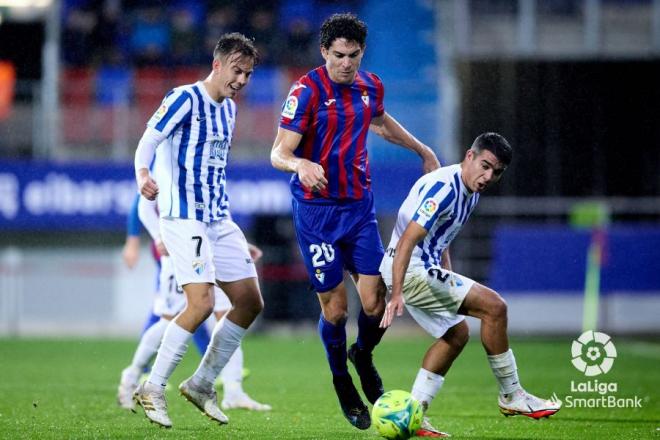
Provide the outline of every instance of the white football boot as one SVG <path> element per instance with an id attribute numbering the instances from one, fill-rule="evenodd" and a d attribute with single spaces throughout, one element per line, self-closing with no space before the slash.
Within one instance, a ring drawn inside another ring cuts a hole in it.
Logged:
<path id="1" fill-rule="evenodd" d="M 432 425 L 427 417 L 424 417 L 421 426 L 414 434 L 416 437 L 439 438 L 447 438 L 452 436 L 447 433 L 441 431 L 437 429 Z"/>
<path id="2" fill-rule="evenodd" d="M 152 422 L 166 428 L 172 428 L 172 423 L 167 413 L 167 404 L 165 399 L 164 392 L 161 388 L 148 382 L 144 382 L 138 386 L 133 396 L 134 402 L 143 408 L 146 417 Z"/>
<path id="3" fill-rule="evenodd" d="M 135 412 L 135 403 L 133 399 L 133 395 L 138 386 L 139 370 L 131 366 L 129 366 L 122 371 L 120 382 L 118 387 L 117 400 L 118 403 L 121 408 Z"/>
<path id="4" fill-rule="evenodd" d="M 197 389 L 191 382 L 191 378 L 188 378 L 179 385 L 179 390 L 182 396 L 186 398 L 190 402 L 196 406 L 199 410 L 211 419 L 221 424 L 227 424 L 229 420 L 227 416 L 219 409 L 217 402 L 217 395 L 214 389 L 206 390 Z"/>
<path id="5" fill-rule="evenodd" d="M 271 405 L 258 402 L 253 399 L 245 392 L 225 394 L 221 403 L 221 407 L 223 410 L 234 409 L 245 409 L 255 411 L 269 411 L 272 409 Z"/>
<path id="6" fill-rule="evenodd" d="M 501 413 L 506 416 L 523 415 L 531 418 L 538 419 L 545 417 L 549 417 L 560 410 L 562 403 L 558 398 L 554 397 L 549 400 L 542 399 L 528 393 L 521 388 L 505 398 L 502 394 L 499 397 L 498 402 Z"/>

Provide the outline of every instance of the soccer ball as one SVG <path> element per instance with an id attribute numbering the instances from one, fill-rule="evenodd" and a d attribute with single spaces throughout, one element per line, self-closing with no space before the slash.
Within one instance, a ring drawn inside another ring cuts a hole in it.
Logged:
<path id="1" fill-rule="evenodd" d="M 421 404 L 408 392 L 400 390 L 393 390 L 383 394 L 374 404 L 371 416 L 373 425 L 377 431 L 379 435 L 387 439 L 407 439 L 414 435 L 421 425 L 423 417 L 423 409 Z"/>

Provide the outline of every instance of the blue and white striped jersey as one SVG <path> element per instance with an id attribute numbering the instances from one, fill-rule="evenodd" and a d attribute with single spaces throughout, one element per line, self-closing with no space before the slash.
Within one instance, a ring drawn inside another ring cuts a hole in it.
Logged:
<path id="1" fill-rule="evenodd" d="M 161 133 L 167 138 L 157 147 L 154 177 L 159 186 L 158 205 L 161 217 L 172 217 L 211 222 L 227 216 L 229 203 L 226 191 L 226 177 L 225 170 L 236 120 L 236 103 L 227 97 L 220 103 L 212 100 L 201 81 L 175 88 L 164 99 L 160 107 L 146 124 Z"/>
<path id="2" fill-rule="evenodd" d="M 413 186 L 399 210 L 396 224 L 388 248 L 388 253 L 392 253 L 411 220 L 417 223 L 428 231 L 426 237 L 414 248 L 411 258 L 410 266 L 421 265 L 428 269 L 432 266 L 440 266 L 442 252 L 446 249 L 468 219 L 479 199 L 479 194 L 469 192 L 461 179 L 461 168 L 459 164 L 438 169 L 421 177 Z"/>

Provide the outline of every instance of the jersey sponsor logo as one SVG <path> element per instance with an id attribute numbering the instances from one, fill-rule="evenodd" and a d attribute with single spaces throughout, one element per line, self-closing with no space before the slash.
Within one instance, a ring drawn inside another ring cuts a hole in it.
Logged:
<path id="1" fill-rule="evenodd" d="M 364 105 L 368 107 L 369 105 L 369 97 L 366 91 L 364 91 L 361 97 L 362 101 L 363 101 Z"/>
<path id="2" fill-rule="evenodd" d="M 153 117 L 155 121 L 160 121 L 165 114 L 167 113 L 168 107 L 166 104 L 163 104 L 155 113 Z"/>
<path id="3" fill-rule="evenodd" d="M 293 119 L 298 106 L 298 100 L 296 96 L 289 96 L 286 101 L 283 109 L 281 115 L 286 118 Z"/>
<path id="4" fill-rule="evenodd" d="M 437 202 L 432 198 L 428 198 L 422 203 L 417 212 L 421 216 L 429 220 L 437 210 L 438 206 Z"/>
<path id="5" fill-rule="evenodd" d="M 336 99 L 329 99 L 323 103 L 327 106 L 329 106 L 336 102 Z"/>
<path id="6" fill-rule="evenodd" d="M 196 274 L 200 275 L 204 272 L 205 266 L 205 264 L 201 261 L 195 261 L 192 263 L 192 267 Z"/>
<path id="7" fill-rule="evenodd" d="M 214 166 L 218 166 L 222 167 L 226 166 L 228 149 L 229 149 L 229 143 L 226 138 L 223 140 L 214 140 L 210 147 L 210 161 L 213 161 Z"/>
<path id="8" fill-rule="evenodd" d="M 315 274 L 316 279 L 322 284 L 324 283 L 325 274 L 319 269 L 316 269 Z"/>

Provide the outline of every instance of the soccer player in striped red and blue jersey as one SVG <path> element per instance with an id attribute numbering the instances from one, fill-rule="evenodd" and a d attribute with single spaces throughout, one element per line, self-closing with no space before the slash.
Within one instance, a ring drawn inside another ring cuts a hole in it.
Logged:
<path id="1" fill-rule="evenodd" d="M 196 372 L 179 386 L 181 393 L 211 419 L 221 424 L 227 423 L 228 419 L 218 406 L 214 385 L 215 380 L 240 343 L 247 329 L 264 307 L 255 267 L 242 232 L 229 216 L 227 195 L 225 191 L 225 171 L 236 118 L 236 105 L 232 99 L 248 83 L 259 56 L 253 42 L 240 33 L 224 34 L 215 46 L 211 73 L 202 81 L 174 89 L 151 118 L 136 151 L 135 166 L 138 186 L 142 195 L 150 200 L 158 199 L 161 236 L 173 263 L 176 281 L 182 286 L 186 297 L 186 308 L 168 324 L 149 377 L 135 392 L 134 398 L 151 421 L 165 427 L 171 427 L 164 392 L 167 381 L 185 353 L 190 336 L 213 311 L 214 301 L 213 287 L 217 284 L 228 296 L 233 307 L 214 328 L 211 341 Z M 148 171 L 157 148 L 153 178 Z"/>
<path id="2" fill-rule="evenodd" d="M 504 415 L 523 415 L 534 418 L 547 417 L 557 412 L 561 406 L 558 402 L 541 399 L 526 392 L 520 385 L 515 358 L 508 344 L 506 303 L 496 292 L 451 270 L 449 246 L 466 222 L 478 202 L 480 193 L 499 180 L 512 158 L 512 150 L 505 138 L 496 133 L 483 133 L 477 137 L 466 153 L 463 162 L 437 170 L 422 177 L 414 184 L 399 211 L 396 224 L 387 250 L 380 267 L 383 278 L 392 294 L 381 324 L 382 328 L 389 326 L 394 318 L 402 314 L 404 306 L 418 323 L 430 334 L 437 339 L 426 352 L 412 390 L 413 396 L 419 400 L 426 410 L 442 386 L 445 375 L 469 338 L 465 315 L 473 316 L 481 320 L 481 339 L 494 375 L 500 387 L 499 406 Z M 439 437 L 444 436 L 425 419 L 418 436 Z"/>
<path id="3" fill-rule="evenodd" d="M 387 140 L 416 152 L 423 160 L 424 171 L 428 172 L 441 166 L 433 151 L 414 137 L 384 110 L 384 86 L 376 74 L 359 69 L 365 48 L 367 29 L 365 24 L 351 14 L 334 14 L 322 24 L 320 34 L 320 50 L 326 64 L 309 72 L 293 85 L 282 108 L 280 124 L 271 155 L 272 166 L 292 174 L 293 214 L 299 246 L 312 284 L 318 295 L 322 311 L 319 321 L 319 330 L 333 376 L 333 383 L 343 412 L 349 422 L 361 430 L 370 427 L 370 416 L 353 383 L 347 367 L 347 358 L 353 362 L 360 377 L 362 388 L 368 400 L 373 403 L 383 392 L 382 382 L 372 361 L 372 352 L 385 331 L 378 326 L 385 307 L 385 290 L 378 269 L 384 250 L 377 229 L 366 144 L 369 129 Z M 344 270 L 348 270 L 356 283 L 362 305 L 358 320 L 358 338 L 346 353 L 347 294 L 343 280 Z"/>

